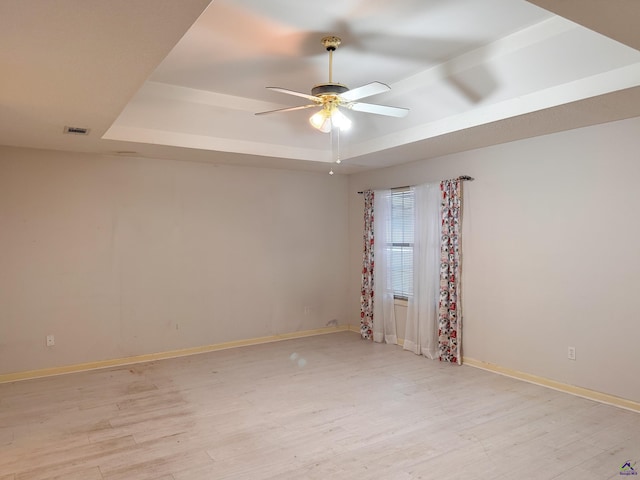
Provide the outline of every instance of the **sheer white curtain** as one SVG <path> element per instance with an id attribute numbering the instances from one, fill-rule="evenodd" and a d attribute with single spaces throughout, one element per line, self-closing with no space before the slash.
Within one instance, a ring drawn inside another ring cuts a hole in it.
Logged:
<path id="1" fill-rule="evenodd" d="M 394 296 L 391 272 L 391 190 L 374 191 L 374 219 L 373 223 L 374 233 L 374 289 L 373 322 L 373 341 L 397 344 L 396 326 L 394 308 Z"/>
<path id="2" fill-rule="evenodd" d="M 413 296 L 408 297 L 408 305 L 404 348 L 417 354 L 421 354 L 431 359 L 438 358 L 438 317 L 440 240 L 441 232 L 440 209 L 440 183 L 433 183 L 413 187 L 415 204 L 414 211 L 415 215 L 413 259 Z"/>

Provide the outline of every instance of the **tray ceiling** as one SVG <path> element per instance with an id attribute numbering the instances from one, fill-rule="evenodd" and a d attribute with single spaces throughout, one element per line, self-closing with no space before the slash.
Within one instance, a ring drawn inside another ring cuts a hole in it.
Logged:
<path id="1" fill-rule="evenodd" d="M 342 174 L 396 164 L 496 143 L 639 115 L 640 56 L 638 36 L 628 23 L 638 19 L 639 6 L 627 2 L 608 16 L 598 15 L 597 2 L 562 2 L 562 17 L 524 0 L 403 0 L 398 2 L 325 0 L 321 9 L 300 1 L 206 0 L 160 0 L 62 1 L 10 0 L 0 5 L 1 42 L 15 47 L 1 54 L 0 63 L 8 75 L 1 90 L 1 144 L 105 153 L 323 171 L 331 161 L 329 136 L 309 127 L 310 109 L 255 117 L 256 112 L 304 104 L 305 100 L 264 89 L 270 85 L 308 93 L 314 85 L 328 81 L 328 57 L 319 40 L 327 34 L 338 35 L 344 41 L 334 54 L 333 79 L 354 88 L 376 80 L 387 84 L 393 89 L 366 101 L 409 108 L 407 118 L 392 118 L 348 111 L 354 127 L 341 138 Z M 86 137 L 63 135 L 64 125 L 91 128 Z M 554 8 L 554 2 L 538 1 L 543 7 Z"/>

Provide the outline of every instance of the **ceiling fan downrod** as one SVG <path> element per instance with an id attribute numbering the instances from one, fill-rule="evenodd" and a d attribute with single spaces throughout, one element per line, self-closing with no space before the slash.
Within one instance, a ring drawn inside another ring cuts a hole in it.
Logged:
<path id="1" fill-rule="evenodd" d="M 333 53 L 341 43 L 341 39 L 336 36 L 326 36 L 321 39 L 321 43 L 329 53 L 329 79 L 327 83 L 322 83 L 313 87 L 312 90 L 312 95 L 320 98 L 323 100 L 322 104 L 326 105 L 329 100 L 337 101 L 340 94 L 347 92 L 349 88 L 342 84 L 333 83 Z"/>
<path id="2" fill-rule="evenodd" d="M 333 53 L 341 43 L 341 39 L 336 36 L 326 36 L 321 39 L 322 44 L 329 53 L 329 83 L 333 83 L 332 76 L 332 67 Z"/>

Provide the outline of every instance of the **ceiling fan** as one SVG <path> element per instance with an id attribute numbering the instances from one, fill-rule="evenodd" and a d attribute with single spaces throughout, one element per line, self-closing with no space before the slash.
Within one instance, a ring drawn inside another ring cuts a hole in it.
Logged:
<path id="1" fill-rule="evenodd" d="M 304 98 L 313 102 L 309 104 L 256 113 L 258 115 L 294 111 L 317 107 L 321 109 L 310 117 L 309 121 L 313 127 L 325 133 L 348 129 L 351 124 L 351 120 L 341 112 L 340 108 L 356 111 L 394 117 L 405 117 L 408 113 L 409 109 L 361 102 L 358 100 L 392 90 L 388 85 L 378 82 L 372 82 L 354 89 L 350 89 L 345 85 L 338 83 L 333 83 L 332 67 L 333 53 L 341 43 L 341 39 L 336 36 L 326 36 L 321 39 L 321 43 L 329 53 L 329 82 L 314 86 L 311 91 L 311 95 L 278 87 L 265 87 L 271 90 Z"/>

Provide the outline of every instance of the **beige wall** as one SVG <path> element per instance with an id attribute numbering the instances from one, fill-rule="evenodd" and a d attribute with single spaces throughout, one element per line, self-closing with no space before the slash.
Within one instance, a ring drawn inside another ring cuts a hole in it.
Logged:
<path id="1" fill-rule="evenodd" d="M 355 192 L 371 187 L 390 187 L 421 183 L 468 174 L 477 179 L 465 184 L 465 207 L 463 227 L 464 272 L 463 276 L 464 356 L 512 369 L 640 402 L 640 254 L 638 243 L 640 236 L 640 118 L 546 136 L 350 176 L 349 183 L 351 292 L 349 309 L 353 318 L 358 316 L 359 280 L 362 226 L 362 198 Z M 575 346 L 577 360 L 567 360 L 567 346 Z"/>
<path id="2" fill-rule="evenodd" d="M 171 350 L 324 327 L 331 319 L 346 324 L 348 257 L 346 178 L 342 176 L 150 159 L 124 158 L 0 147 L 0 374 Z M 45 346 L 46 334 L 55 334 L 56 345 L 50 349 Z"/>
<path id="3" fill-rule="evenodd" d="M 640 255 L 636 240 L 640 235 L 640 161 L 640 119 L 632 119 L 350 176 L 341 176 L 149 159 L 135 159 L 0 147 L 0 374 L 177 349 L 322 327 L 332 320 L 356 325 L 359 318 L 359 282 L 362 224 L 362 189 L 422 183 L 469 173 L 477 179 L 465 185 L 464 252 L 464 356 L 640 402 L 640 382 L 636 382 L 640 363 Z M 576 346 L 577 361 L 567 360 L 567 346 Z M 45 347 L 46 334 L 56 335 L 56 347 Z"/>

